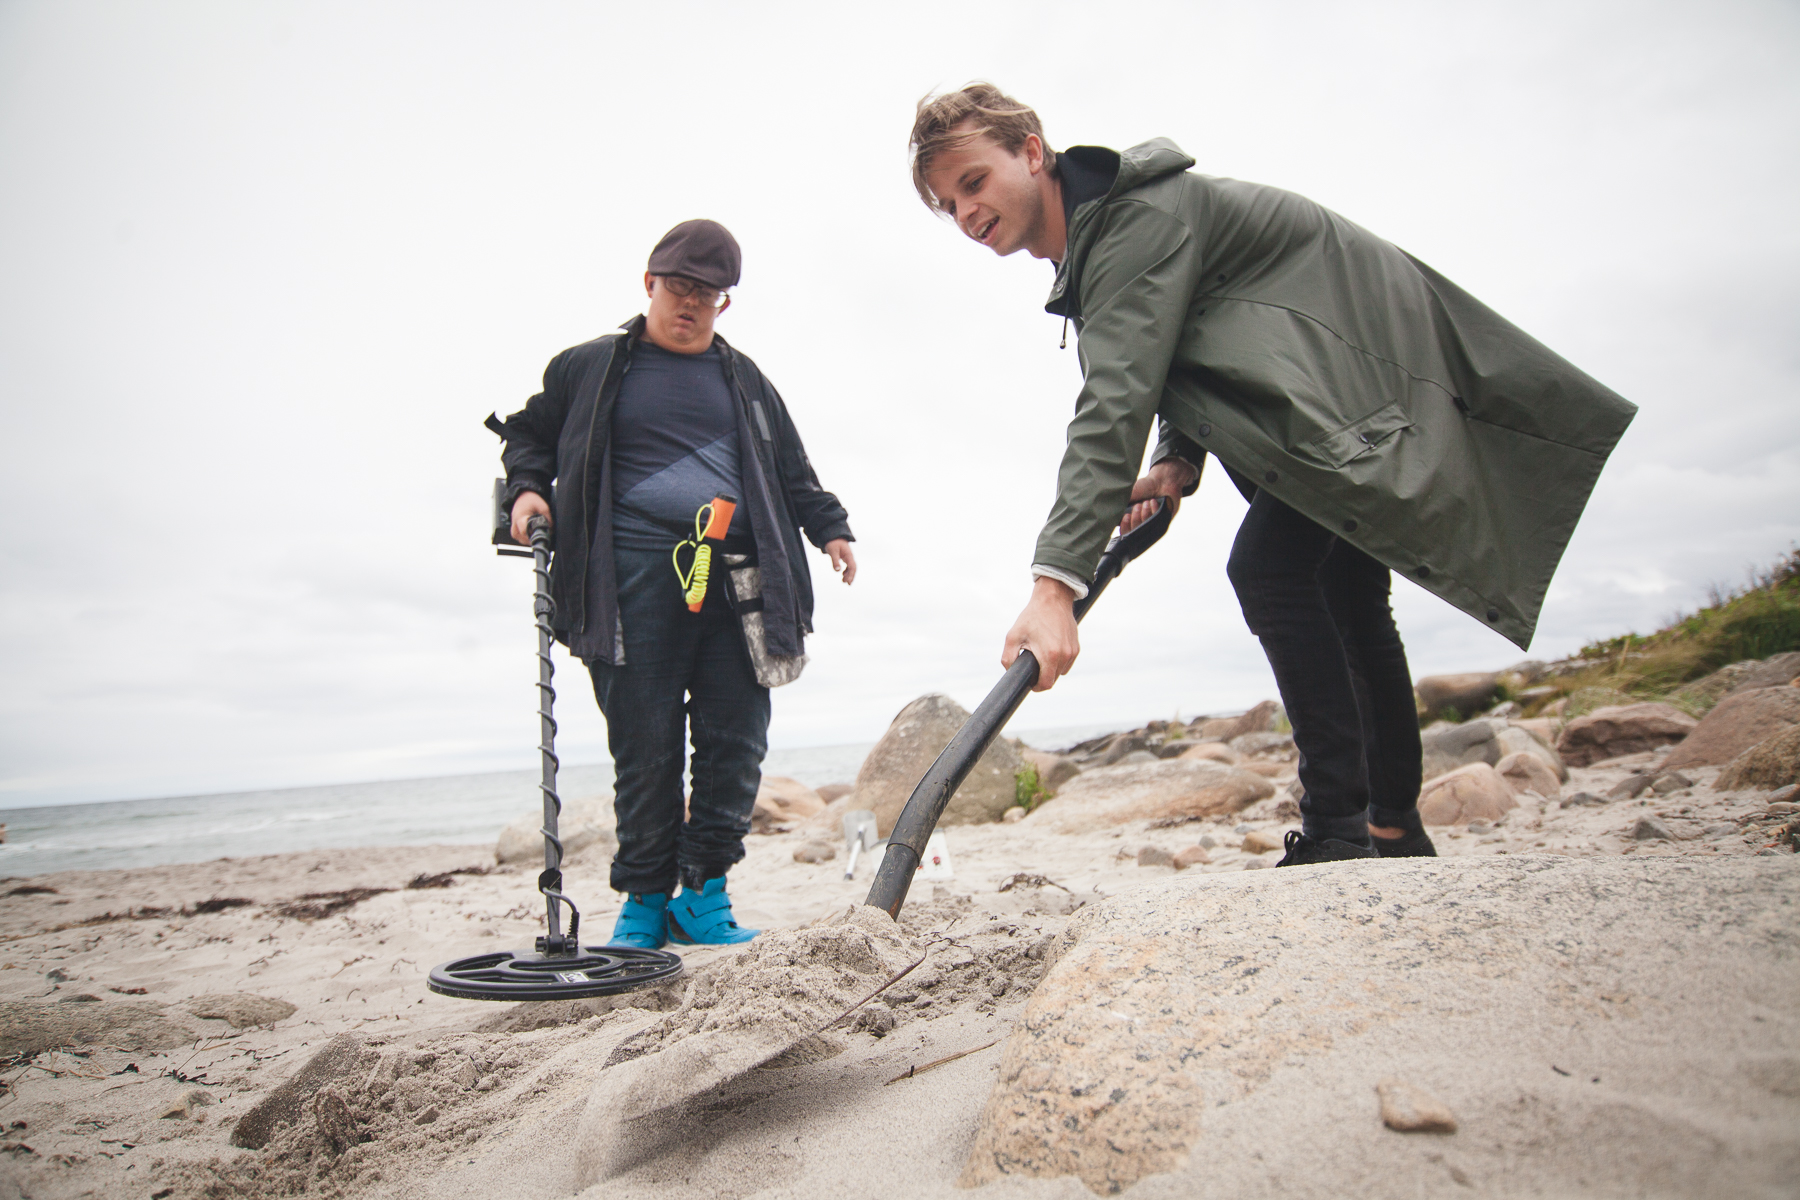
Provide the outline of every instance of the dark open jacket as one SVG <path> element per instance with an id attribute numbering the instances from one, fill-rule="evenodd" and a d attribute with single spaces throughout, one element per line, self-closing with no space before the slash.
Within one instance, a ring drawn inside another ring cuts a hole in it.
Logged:
<path id="1" fill-rule="evenodd" d="M 1523 647 L 1530 643 L 1549 582 L 1602 469 L 1636 409 L 1406 252 L 1304 198 L 1272 188 L 1192 173 L 1193 158 L 1159 138 L 1123 152 L 1080 146 L 1064 152 L 1097 174 L 1115 175 L 1108 194 L 1076 206 L 1048 310 L 1076 322 L 1085 380 L 1069 430 L 1056 500 L 1032 561 L 1089 577 L 1129 496 L 1154 419 L 1164 430 L 1152 460 L 1179 455 L 1200 466 L 1208 450 L 1248 480 Z"/>
<path id="2" fill-rule="evenodd" d="M 641 315 L 612 333 L 563 351 L 546 367 L 543 390 L 501 425 L 508 511 L 520 493 L 531 490 L 550 499 L 554 528 L 551 592 L 555 605 L 553 628 L 572 653 L 588 661 L 624 662 L 612 544 L 610 424 L 619 387 L 645 323 Z M 812 631 L 813 592 L 799 529 L 819 548 L 836 538 L 853 539 L 845 510 L 834 495 L 822 488 L 782 399 L 753 362 L 715 335 L 738 411 L 744 498 L 761 568 L 765 635 L 769 654 L 786 657 L 802 654 L 804 634 Z"/>

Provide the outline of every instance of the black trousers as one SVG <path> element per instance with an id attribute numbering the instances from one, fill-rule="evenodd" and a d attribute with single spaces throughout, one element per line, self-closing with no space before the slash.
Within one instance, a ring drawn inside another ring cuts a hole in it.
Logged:
<path id="1" fill-rule="evenodd" d="M 614 548 L 625 650 L 625 664 L 589 663 L 596 697 L 606 719 L 609 748 L 614 759 L 618 849 L 611 868 L 611 886 L 622 893 L 670 893 L 678 880 L 695 889 L 743 859 L 771 717 L 770 690 L 757 683 L 740 624 L 725 595 L 727 572 L 715 569 L 700 614 L 687 610 L 668 552 Z M 691 788 L 684 800 L 685 745 L 692 744 Z"/>
<path id="2" fill-rule="evenodd" d="M 1303 833 L 1368 845 L 1368 825 L 1420 829 L 1416 806 L 1421 783 L 1421 742 L 1409 668 L 1390 606 L 1390 573 L 1386 567 L 1264 491 L 1256 490 L 1233 545 L 1227 569 L 1251 632 L 1259 638 L 1273 670 L 1299 753 Z"/>

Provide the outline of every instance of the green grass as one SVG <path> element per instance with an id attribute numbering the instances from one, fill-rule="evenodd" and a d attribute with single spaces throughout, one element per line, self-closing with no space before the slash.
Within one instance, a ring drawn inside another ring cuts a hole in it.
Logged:
<path id="1" fill-rule="evenodd" d="M 1646 636 L 1632 633 L 1586 645 L 1576 657 L 1592 665 L 1552 681 L 1569 700 L 1564 716 L 1573 716 L 1604 703 L 1625 700 L 1664 699 L 1697 714 L 1710 709 L 1717 695 L 1683 692 L 1683 687 L 1731 663 L 1800 649 L 1800 550 L 1792 550 L 1768 569 L 1754 573 L 1746 587 L 1731 591 L 1714 587 L 1709 606 L 1689 615 L 1678 615 L 1669 625 Z M 1555 696 L 1540 699 L 1535 708 L 1556 702 Z"/>
<path id="2" fill-rule="evenodd" d="M 1050 797 L 1042 785 L 1037 766 L 1027 763 L 1015 771 L 1015 803 L 1029 811 Z"/>

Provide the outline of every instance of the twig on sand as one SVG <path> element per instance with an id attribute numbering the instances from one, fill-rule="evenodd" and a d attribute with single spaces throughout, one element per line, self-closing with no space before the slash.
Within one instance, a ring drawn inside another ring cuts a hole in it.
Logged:
<path id="1" fill-rule="evenodd" d="M 952 1054 L 921 1066 L 913 1067 L 885 1082 L 884 1086 L 907 1079 L 953 1061 L 996 1045 L 999 1039 L 995 1039 L 986 1044 Z"/>
<path id="2" fill-rule="evenodd" d="M 818 1029 L 810 1036 L 815 1036 L 828 1030 L 839 1023 L 925 962 L 935 947 L 929 949 L 917 960 L 893 975 L 866 996 Z"/>

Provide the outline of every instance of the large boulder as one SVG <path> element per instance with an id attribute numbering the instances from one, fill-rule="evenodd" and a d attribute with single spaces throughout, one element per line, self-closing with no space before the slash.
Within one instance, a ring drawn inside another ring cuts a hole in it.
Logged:
<path id="1" fill-rule="evenodd" d="M 1718 776 L 1715 786 L 1719 791 L 1755 787 L 1775 790 L 1800 781 L 1800 727 L 1795 727 L 1778 734 L 1739 754 Z"/>
<path id="2" fill-rule="evenodd" d="M 1136 1182 L 1158 1197 L 1356 1197 L 1517 1195 L 1769 1196 L 1792 1193 L 1792 1138 L 1738 1114 L 1791 1112 L 1796 1070 L 1789 1031 L 1800 1016 L 1800 959 L 1791 951 L 1790 860 L 1722 856 L 1681 866 L 1632 858 L 1501 857 L 1359 861 L 1223 875 L 1170 875 L 1081 909 L 1057 944 L 1058 953 L 1009 1032 L 960 1182 L 1007 1196 L 1135 1195 Z M 1383 1128 L 1376 1087 L 1393 1076 L 1436 1096 L 1462 1119 L 1462 1135 L 1401 1134 Z"/>
<path id="3" fill-rule="evenodd" d="M 1557 745 L 1558 752 L 1571 767 L 1583 767 L 1608 758 L 1651 750 L 1660 746 L 1683 741 L 1698 724 L 1697 720 L 1671 705 L 1656 701 L 1602 707 L 1575 718 L 1564 727 Z"/>
<path id="4" fill-rule="evenodd" d="M 1423 677 L 1415 682 L 1415 697 L 1420 720 L 1433 720 L 1451 710 L 1464 717 L 1485 710 L 1496 697 L 1500 681 L 1498 673 L 1488 672 Z"/>
<path id="5" fill-rule="evenodd" d="M 1133 821 L 1196 818 L 1234 813 L 1274 794 L 1274 786 L 1262 776 L 1209 760 L 1172 759 L 1088 769 L 1069 782 L 1057 797 L 1037 807 L 1020 823 L 1055 832 L 1076 833 L 1102 829 Z"/>
<path id="6" fill-rule="evenodd" d="M 1190 736 L 1196 740 L 1226 742 L 1243 734 L 1273 732 L 1281 708 L 1274 700 L 1264 700 L 1239 716 L 1232 717 L 1199 719 L 1190 725 Z"/>
<path id="7" fill-rule="evenodd" d="M 886 837 L 920 779 L 952 737 L 968 719 L 969 713 L 953 700 L 941 694 L 929 694 L 910 703 L 902 709 L 865 760 L 856 779 L 857 807 L 875 812 L 880 834 Z M 996 738 L 977 762 L 944 811 L 940 825 L 969 824 L 997 821 L 1016 801 L 1016 774 L 1024 761 L 1016 747 L 1006 739 Z"/>
<path id="8" fill-rule="evenodd" d="M 1791 651 L 1761 660 L 1746 660 L 1730 664 L 1679 689 L 1682 699 L 1708 708 L 1728 694 L 1752 689 L 1791 685 L 1800 675 L 1800 651 Z"/>
<path id="9" fill-rule="evenodd" d="M 1800 723 L 1800 688 L 1779 686 L 1732 692 L 1707 714 L 1669 757 L 1665 764 L 1668 769 L 1728 763 L 1740 753 Z"/>
<path id="10" fill-rule="evenodd" d="M 564 801 L 558 824 L 558 835 L 563 844 L 565 861 L 593 847 L 599 847 L 608 854 L 617 845 L 612 799 L 609 795 Z M 501 864 L 520 862 L 542 862 L 544 852 L 541 811 L 535 811 L 519 818 L 501 832 L 496 845 L 496 861 Z"/>
<path id="11" fill-rule="evenodd" d="M 1506 755 L 1494 768 L 1516 795 L 1531 790 L 1550 800 L 1559 800 L 1561 796 L 1560 781 L 1555 771 L 1538 756 L 1528 752 L 1517 752 Z"/>
<path id="12" fill-rule="evenodd" d="M 1497 739 L 1500 723 L 1487 720 L 1475 720 L 1460 724 L 1442 726 L 1423 731 L 1421 735 L 1422 753 L 1422 779 L 1429 780 L 1471 763 L 1496 764 L 1503 755 L 1503 748 Z"/>
<path id="13" fill-rule="evenodd" d="M 1495 768 L 1479 761 L 1427 781 L 1419 797 L 1418 808 L 1422 820 L 1426 825 L 1442 826 L 1459 825 L 1474 820 L 1494 820 L 1518 806 L 1514 791 Z"/>
<path id="14" fill-rule="evenodd" d="M 823 812 L 828 804 L 814 789 L 792 778 L 764 775 L 761 779 L 752 814 L 752 833 L 769 834 Z"/>

